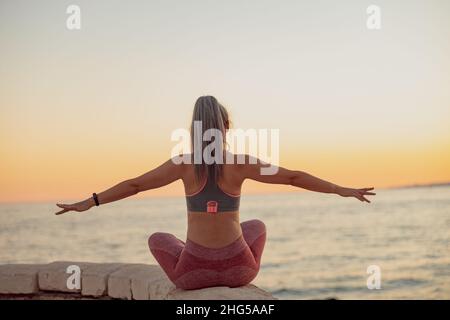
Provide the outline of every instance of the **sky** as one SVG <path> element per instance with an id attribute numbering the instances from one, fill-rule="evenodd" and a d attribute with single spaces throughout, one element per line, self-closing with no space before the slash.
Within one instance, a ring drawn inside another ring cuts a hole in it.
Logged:
<path id="1" fill-rule="evenodd" d="M 215 96 L 229 109 L 234 129 L 280 129 L 280 165 L 309 173 L 344 186 L 381 188 L 405 185 L 450 181 L 450 19 L 450 2 L 446 0 L 350 1 L 321 0 L 317 1 L 198 1 L 115 1 L 111 0 L 33 1 L 1 0 L 0 5 L 0 202 L 57 201 L 80 200 L 122 181 L 145 173 L 168 159 L 175 144 L 171 139 L 171 133 L 178 128 L 188 128 L 195 99 L 206 94 Z M 244 182 L 243 193 L 297 191 L 292 187 Z M 160 189 L 148 191 L 134 197 L 183 195 L 182 184 L 178 182 Z M 67 7 L 74 4 L 81 8 L 81 30 L 70 30 L 66 27 Z M 366 25 L 368 5 L 377 4 L 381 10 L 381 30 L 369 30 Z"/>

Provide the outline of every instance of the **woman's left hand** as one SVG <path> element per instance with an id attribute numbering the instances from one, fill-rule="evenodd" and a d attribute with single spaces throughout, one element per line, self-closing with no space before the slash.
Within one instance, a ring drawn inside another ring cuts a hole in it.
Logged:
<path id="1" fill-rule="evenodd" d="M 343 187 L 345 188 L 339 188 L 337 194 L 344 197 L 354 197 L 363 202 L 365 201 L 366 202 L 370 203 L 370 201 L 365 197 L 363 196 L 368 195 L 375 195 L 377 194 L 373 192 L 369 192 L 369 191 L 374 189 L 373 187 L 367 188 L 355 189 L 351 188 L 347 188 Z"/>
<path id="2" fill-rule="evenodd" d="M 63 208 L 63 210 L 56 212 L 55 215 L 60 215 L 67 212 L 71 211 L 75 211 L 80 212 L 88 210 L 93 206 L 89 199 L 87 200 L 82 201 L 72 204 L 61 204 L 57 203 L 56 205 L 61 208 Z"/>

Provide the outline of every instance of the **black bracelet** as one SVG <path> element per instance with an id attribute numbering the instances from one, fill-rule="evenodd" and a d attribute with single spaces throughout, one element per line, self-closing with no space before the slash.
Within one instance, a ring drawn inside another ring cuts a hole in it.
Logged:
<path id="1" fill-rule="evenodd" d="M 99 206 L 99 202 L 97 196 L 97 194 L 95 193 L 93 193 L 93 198 L 95 202 L 96 206 Z"/>

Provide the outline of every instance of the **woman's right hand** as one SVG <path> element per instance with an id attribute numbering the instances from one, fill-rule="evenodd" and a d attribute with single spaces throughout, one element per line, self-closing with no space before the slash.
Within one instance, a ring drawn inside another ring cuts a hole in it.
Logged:
<path id="1" fill-rule="evenodd" d="M 89 199 L 72 204 L 61 204 L 57 203 L 56 205 L 61 208 L 63 208 L 63 210 L 56 212 L 55 215 L 60 215 L 67 212 L 71 211 L 75 211 L 80 212 L 88 210 L 93 206 L 92 200 L 91 198 Z"/>
<path id="2" fill-rule="evenodd" d="M 368 195 L 375 195 L 377 194 L 373 192 L 369 192 L 369 191 L 374 189 L 373 187 L 367 188 L 356 189 L 350 188 L 341 187 L 337 190 L 337 194 L 343 197 L 354 197 L 363 202 L 365 201 L 366 202 L 370 203 L 370 201 L 365 197 L 363 196 Z"/>

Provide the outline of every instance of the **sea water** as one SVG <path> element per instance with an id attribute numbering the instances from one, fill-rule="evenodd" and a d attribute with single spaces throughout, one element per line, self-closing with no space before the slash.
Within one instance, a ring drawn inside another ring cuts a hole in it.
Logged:
<path id="1" fill-rule="evenodd" d="M 257 218 L 265 222 L 267 229 L 267 240 L 262 259 L 261 270 L 253 283 L 281 299 L 450 299 L 450 186 L 386 189 L 379 189 L 371 204 L 360 202 L 353 198 L 344 198 L 334 195 L 309 192 L 298 192 L 281 194 L 243 195 L 241 202 L 241 221 Z M 73 212 L 58 216 L 53 215 L 59 209 L 52 203 L 0 204 L 0 263 L 45 263 L 57 260 L 102 262 L 156 263 L 147 246 L 148 236 L 157 231 L 171 232 L 184 241 L 186 237 L 186 205 L 183 197 L 166 197 L 160 198 L 134 199 L 130 198 L 96 207 L 81 213 Z M 367 289 L 368 266 L 379 266 L 380 289 Z"/>

